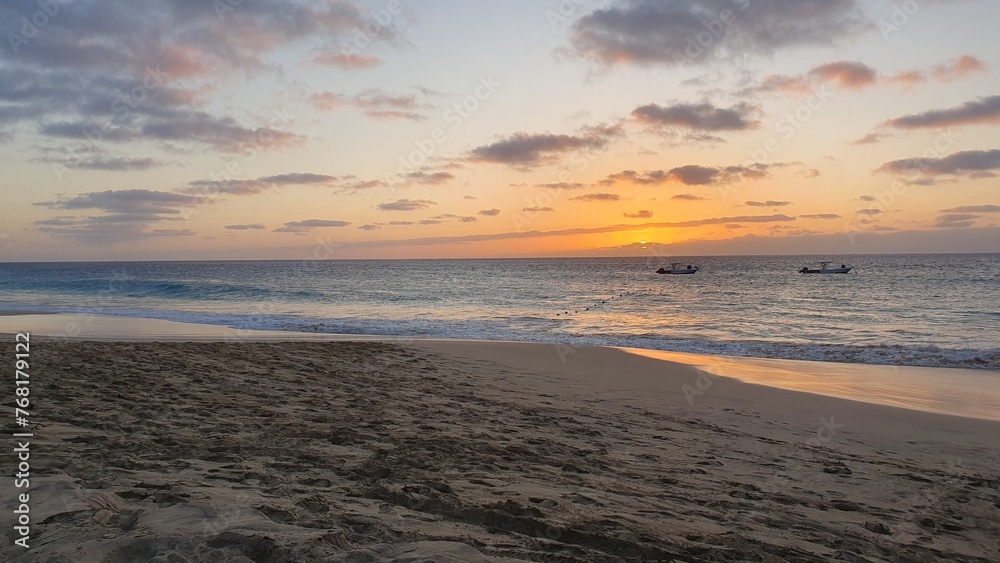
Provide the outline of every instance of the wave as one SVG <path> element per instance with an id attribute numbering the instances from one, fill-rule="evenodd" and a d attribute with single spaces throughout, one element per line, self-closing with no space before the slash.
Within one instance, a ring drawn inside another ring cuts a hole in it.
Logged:
<path id="1" fill-rule="evenodd" d="M 90 301 L 103 299 L 108 300 L 119 298 L 155 298 L 203 301 L 223 299 L 229 300 L 282 298 L 287 299 L 321 299 L 329 297 L 322 293 L 311 291 L 291 291 L 222 281 L 134 279 L 101 277 L 97 278 L 30 280 L 0 284 L 0 289 L 4 290 L 76 295 L 86 295 Z"/>
<path id="2" fill-rule="evenodd" d="M 329 319 L 267 314 L 228 314 L 136 309 L 48 309 L 33 307 L 2 306 L 8 310 L 25 310 L 53 312 L 69 312 L 164 319 L 172 321 L 229 326 L 241 330 L 260 330 L 398 337 L 518 341 L 626 347 L 713 355 L 884 365 L 993 370 L 1000 371 L 1000 349 L 946 348 L 930 345 L 918 346 L 809 343 L 742 340 L 684 339 L 660 336 L 651 333 L 635 334 L 619 334 L 609 333 L 582 335 L 556 332 L 538 323 L 549 319 L 521 317 L 522 322 L 515 326 L 505 320 L 477 319 L 441 319 L 411 318 L 391 320 L 353 317 Z"/>

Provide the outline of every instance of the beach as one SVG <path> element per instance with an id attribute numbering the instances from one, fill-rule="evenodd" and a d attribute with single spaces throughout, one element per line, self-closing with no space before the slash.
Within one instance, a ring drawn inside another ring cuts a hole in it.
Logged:
<path id="1" fill-rule="evenodd" d="M 136 338 L 93 340 L 33 337 L 31 355 L 33 414 L 30 550 L 13 546 L 14 532 L 7 526 L 6 557 L 12 561 L 270 561 L 996 561 L 1000 556 L 999 421 L 926 412 L 744 382 L 695 367 L 611 348 L 470 341 L 289 341 L 215 336 L 155 340 Z M 16 508 L 11 493 L 3 498 L 8 515 Z M 13 457 L 0 460 L 7 475 L 13 472 Z"/>

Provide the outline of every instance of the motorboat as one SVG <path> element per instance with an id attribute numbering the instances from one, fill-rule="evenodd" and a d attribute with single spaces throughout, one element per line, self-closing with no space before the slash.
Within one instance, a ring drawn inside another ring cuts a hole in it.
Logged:
<path id="1" fill-rule="evenodd" d="M 849 266 L 845 264 L 841 264 L 840 267 L 830 267 L 831 261 L 820 262 L 820 267 L 818 268 L 806 266 L 799 270 L 799 273 L 806 274 L 848 274 L 853 268 L 853 266 Z"/>
<path id="2" fill-rule="evenodd" d="M 683 266 L 682 263 L 672 263 L 669 268 L 660 268 L 655 272 L 659 274 L 694 274 L 699 271 L 699 267 L 690 265 Z"/>

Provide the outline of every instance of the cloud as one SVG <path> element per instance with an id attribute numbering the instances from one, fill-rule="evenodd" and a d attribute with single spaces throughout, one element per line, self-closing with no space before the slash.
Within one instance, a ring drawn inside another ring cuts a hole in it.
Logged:
<path id="1" fill-rule="evenodd" d="M 763 78 L 759 85 L 746 89 L 746 93 L 771 93 L 804 94 L 822 92 L 825 84 L 832 84 L 843 90 L 860 90 L 878 83 L 879 75 L 877 71 L 864 63 L 853 61 L 835 61 L 814 67 L 804 74 L 798 75 L 768 75 Z"/>
<path id="2" fill-rule="evenodd" d="M 942 210 L 942 213 L 1000 213 L 1000 205 L 972 205 L 968 206 L 963 206 Z"/>
<path id="3" fill-rule="evenodd" d="M 381 187 L 388 185 L 387 183 L 379 179 L 361 180 L 354 180 L 353 177 L 344 177 L 342 182 L 337 185 L 337 189 L 334 193 L 338 195 L 349 194 L 362 190 L 366 190 L 374 188 Z"/>
<path id="4" fill-rule="evenodd" d="M 311 173 L 288 173 L 263 177 L 259 178 L 259 181 L 275 184 L 285 185 L 327 184 L 340 179 L 336 176 Z"/>
<path id="5" fill-rule="evenodd" d="M 308 220 L 288 222 L 282 227 L 274 230 L 273 232 L 300 234 L 304 234 L 316 228 L 338 227 L 337 228 L 350 226 L 352 224 L 346 221 L 334 220 L 308 219 Z"/>
<path id="6" fill-rule="evenodd" d="M 855 145 L 862 145 L 875 144 L 881 141 L 882 139 L 887 137 L 887 135 L 875 132 L 867 134 L 866 135 L 856 140 L 851 142 L 850 144 Z"/>
<path id="7" fill-rule="evenodd" d="M 845 89 L 858 90 L 876 83 L 879 74 L 874 69 L 860 62 L 844 61 L 838 61 L 817 66 L 808 73 L 822 82 L 833 82 Z"/>
<path id="8" fill-rule="evenodd" d="M 424 209 L 436 204 L 436 202 L 428 200 L 420 200 L 400 199 L 393 201 L 384 203 L 377 205 L 378 209 L 385 211 L 411 211 Z"/>
<path id="9" fill-rule="evenodd" d="M 935 78 L 943 82 L 951 81 L 971 73 L 978 72 L 985 72 L 987 68 L 986 64 L 977 58 L 969 55 L 964 55 L 953 62 L 937 65 L 931 71 Z"/>
<path id="10" fill-rule="evenodd" d="M 751 2 L 727 0 L 702 0 L 698 2 L 651 0 L 626 0 L 595 11 L 578 19 L 569 30 L 570 54 L 605 67 L 617 65 L 672 66 L 711 63 L 730 53 L 765 55 L 793 47 L 836 44 L 842 40 L 871 29 L 861 16 L 857 0 L 764 0 Z"/>
<path id="11" fill-rule="evenodd" d="M 622 183 L 633 185 L 657 185 L 669 183 L 678 183 L 686 185 L 704 185 L 723 184 L 737 181 L 767 177 L 769 165 L 765 164 L 754 164 L 719 167 L 712 167 L 697 165 L 687 165 L 673 168 L 669 170 L 653 170 L 640 173 L 633 170 L 627 170 L 609 175 L 597 183 L 600 185 L 613 185 Z"/>
<path id="12" fill-rule="evenodd" d="M 767 75 L 758 86 L 749 89 L 748 92 L 779 92 L 799 94 L 814 92 L 820 84 L 833 84 L 844 90 L 859 90 L 876 85 L 891 84 L 909 87 L 926 82 L 931 78 L 946 82 L 973 72 L 985 70 L 985 64 L 974 57 L 967 55 L 955 61 L 937 65 L 928 70 L 901 70 L 890 76 L 884 76 L 875 69 L 864 63 L 857 61 L 836 61 L 819 65 L 800 75 Z"/>
<path id="13" fill-rule="evenodd" d="M 922 72 L 914 70 L 906 70 L 904 71 L 899 71 L 894 75 L 888 78 L 888 81 L 902 86 L 906 88 L 926 82 L 926 76 Z"/>
<path id="14" fill-rule="evenodd" d="M 289 123 L 271 114 L 236 118 L 215 113 L 211 93 L 239 79 L 254 80 L 264 73 L 280 80 L 284 71 L 275 54 L 280 51 L 321 48 L 332 51 L 374 22 L 368 9 L 347 0 L 320 2 L 289 2 L 282 0 L 256 0 L 252 2 L 207 2 L 146 0 L 60 0 L 45 4 L 58 13 L 49 12 L 42 30 L 22 38 L 20 25 L 10 27 L 3 40 L 10 50 L 0 71 L 0 115 L 13 111 L 17 121 L 32 122 L 42 135 L 69 138 L 90 138 L 97 142 L 170 142 L 171 149 L 190 150 L 206 147 L 223 152 L 280 148 L 305 139 L 284 129 Z M 30 21 L 39 12 L 39 3 L 0 2 L 0 22 Z M 369 41 L 395 43 L 401 35 L 394 25 L 379 25 L 379 33 Z M 356 67 L 370 61 L 363 57 L 332 57 L 327 63 Z"/>
<path id="15" fill-rule="evenodd" d="M 685 165 L 671 169 L 668 175 L 671 179 L 685 185 L 704 185 L 716 183 L 719 179 L 721 174 L 720 169 L 716 168 L 697 165 Z"/>
<path id="16" fill-rule="evenodd" d="M 996 176 L 994 171 L 1000 169 L 1000 150 L 974 150 L 958 152 L 941 158 L 913 158 L 897 160 L 884 163 L 875 171 L 893 174 L 919 173 L 925 176 L 929 184 L 935 183 L 935 177 L 952 175 L 970 178 L 987 178 Z"/>
<path id="17" fill-rule="evenodd" d="M 449 214 L 436 215 L 435 219 L 446 220 L 455 220 L 460 222 L 467 223 L 477 222 L 478 218 L 474 216 L 462 216 L 454 214 Z M 481 216 L 484 213 L 480 212 Z"/>
<path id="18" fill-rule="evenodd" d="M 449 222 L 470 223 L 474 223 L 478 221 L 478 217 L 474 216 L 464 216 L 451 213 L 447 213 L 416 221 L 402 221 L 396 220 L 379 223 L 373 225 L 358 227 L 367 230 L 373 230 L 385 226 L 423 226 L 444 224 Z"/>
<path id="19" fill-rule="evenodd" d="M 409 173 L 405 173 L 400 176 L 406 180 L 419 184 L 436 186 L 445 184 L 455 179 L 456 175 L 442 171 L 429 173 L 422 171 L 416 171 Z"/>
<path id="20" fill-rule="evenodd" d="M 760 108 L 746 104 L 741 104 L 728 108 L 719 108 L 707 103 L 697 104 L 684 104 L 680 103 L 669 106 L 650 104 L 638 107 L 631 112 L 632 117 L 641 123 L 654 128 L 679 127 L 697 131 L 739 131 L 760 128 L 761 122 L 753 117 L 760 114 Z"/>
<path id="21" fill-rule="evenodd" d="M 521 210 L 524 212 L 534 213 L 539 212 L 554 212 L 555 210 L 554 208 L 546 206 L 536 206 L 532 207 L 526 207 Z"/>
<path id="22" fill-rule="evenodd" d="M 956 107 L 942 110 L 933 110 L 922 113 L 909 115 L 889 120 L 884 124 L 889 127 L 901 129 L 934 128 L 941 128 L 965 125 L 986 124 L 993 124 L 1000 123 L 1000 95 L 995 95 L 968 102 Z"/>
<path id="23" fill-rule="evenodd" d="M 708 199 L 708 198 L 688 193 L 684 193 L 682 194 L 677 194 L 671 197 L 672 200 L 689 201 L 704 201 Z"/>
<path id="24" fill-rule="evenodd" d="M 231 230 L 262 230 L 266 229 L 266 225 L 259 223 L 252 224 L 238 224 L 228 225 L 224 226 L 224 229 Z"/>
<path id="25" fill-rule="evenodd" d="M 131 241 L 160 236 L 187 236 L 194 233 L 187 229 L 149 229 L 156 223 L 182 220 L 184 211 L 206 203 L 207 198 L 177 193 L 139 189 L 90 192 L 54 201 L 38 202 L 32 205 L 58 209 L 77 211 L 92 209 L 105 212 L 105 214 L 80 217 L 64 215 L 34 223 L 37 230 L 55 236 L 74 239 L 81 242 L 93 244 L 113 244 L 124 241 Z"/>
<path id="26" fill-rule="evenodd" d="M 345 96 L 331 92 L 316 93 L 310 96 L 310 101 L 316 109 L 326 112 L 332 111 L 340 107 L 356 107 L 360 109 L 369 117 L 376 119 L 406 119 L 416 121 L 423 121 L 428 117 L 418 111 L 432 108 L 435 106 L 418 101 L 416 94 L 391 95 L 380 89 L 373 88 L 365 90 L 353 96 Z"/>
<path id="27" fill-rule="evenodd" d="M 562 154 L 579 150 L 600 149 L 606 147 L 611 139 L 619 135 L 621 131 L 619 127 L 593 127 L 586 129 L 577 135 L 553 134 L 548 133 L 534 134 L 519 132 L 491 144 L 477 147 L 470 151 L 468 159 L 472 161 L 504 164 L 517 168 L 523 168 L 553 162 Z"/>
<path id="28" fill-rule="evenodd" d="M 300 135 L 270 127 L 246 127 L 230 117 L 216 117 L 204 112 L 196 112 L 192 115 L 152 121 L 141 127 L 141 136 L 151 139 L 190 142 L 199 142 L 222 152 L 240 152 L 252 149 L 261 149 L 282 148 L 301 144 L 306 138 Z"/>
<path id="29" fill-rule="evenodd" d="M 321 65 L 338 67 L 342 69 L 353 70 L 371 68 L 383 64 L 382 60 L 375 56 L 345 53 L 338 51 L 331 51 L 317 55 L 313 60 L 314 63 Z"/>
<path id="30" fill-rule="evenodd" d="M 780 201 L 769 200 L 765 201 L 746 201 L 743 205 L 750 207 L 778 207 L 787 206 L 792 204 L 792 202 L 786 201 Z"/>
<path id="31" fill-rule="evenodd" d="M 822 213 L 820 214 L 812 214 L 800 215 L 799 218 L 812 219 L 816 219 L 829 220 L 838 219 L 842 217 L 838 214 L 830 213 Z"/>
<path id="32" fill-rule="evenodd" d="M 874 216 L 883 214 L 884 210 L 876 208 L 866 208 L 864 209 L 860 209 L 856 211 L 856 214 L 870 216 Z"/>
<path id="33" fill-rule="evenodd" d="M 149 235 L 159 237 L 171 237 L 192 236 L 198 233 L 194 231 L 186 228 L 180 229 L 153 229 Z"/>
<path id="34" fill-rule="evenodd" d="M 502 210 L 494 208 L 492 209 L 486 209 L 478 211 L 478 215 L 494 217 L 499 215 Z"/>
<path id="35" fill-rule="evenodd" d="M 333 0 L 323 3 L 290 3 L 279 0 L 259 0 L 252 3 L 206 5 L 195 2 L 158 2 L 154 0 L 80 0 L 73 2 L 60 2 L 58 14 L 48 19 L 44 32 L 28 44 L 19 46 L 17 55 L 34 63 L 52 68 L 99 68 L 110 72 L 157 67 L 169 74 L 185 78 L 210 78 L 229 71 L 253 74 L 275 68 L 267 57 L 274 51 L 295 44 L 317 41 L 338 44 L 373 22 L 359 6 L 344 0 Z M 32 15 L 38 6 L 3 5 L 0 9 L 0 19 L 13 22 Z M 381 26 L 375 41 L 391 41 L 399 36 L 395 26 Z"/>
<path id="36" fill-rule="evenodd" d="M 188 187 L 180 191 L 183 193 L 208 196 L 213 195 L 253 195 L 281 187 L 292 185 L 329 185 L 341 179 L 336 176 L 311 173 L 288 173 L 244 180 L 232 179 L 215 181 L 211 180 L 198 180 L 189 182 Z"/>
<path id="37" fill-rule="evenodd" d="M 131 113 L 117 110 L 129 108 L 122 101 L 111 97 L 114 92 L 105 92 L 107 85 L 94 86 L 98 93 L 78 94 L 98 97 L 107 95 L 106 106 L 95 100 L 84 102 L 69 100 L 52 101 L 63 105 L 64 112 L 87 112 L 76 120 L 50 122 L 39 121 L 38 133 L 44 136 L 70 139 L 87 140 L 92 143 L 109 142 L 118 143 L 146 141 L 167 141 L 184 144 L 192 144 L 228 153 L 284 148 L 301 144 L 306 137 L 270 126 L 249 126 L 227 116 L 215 116 L 203 111 L 185 111 L 170 107 L 154 106 L 151 102 L 144 106 L 138 105 Z"/>
<path id="38" fill-rule="evenodd" d="M 126 142 L 133 141 L 141 137 L 141 132 L 130 128 L 110 126 L 95 129 L 92 124 L 84 121 L 61 121 L 49 123 L 42 123 L 37 130 L 41 135 L 74 139 L 85 140 L 92 137 L 98 141 L 119 142 Z"/>
<path id="39" fill-rule="evenodd" d="M 618 183 L 625 183 L 635 185 L 656 185 L 666 183 L 671 180 L 671 174 L 669 171 L 659 170 L 648 171 L 640 173 L 633 170 L 625 170 L 620 172 L 608 175 L 606 178 L 598 182 L 599 185 L 614 185 Z"/>
<path id="40" fill-rule="evenodd" d="M 32 204 L 38 206 L 44 206 L 53 209 L 98 209 L 112 213 L 133 214 L 179 214 L 181 208 L 190 208 L 206 202 L 205 198 L 196 196 L 177 193 L 139 189 L 127 189 L 85 193 L 71 198 Z"/>
<path id="41" fill-rule="evenodd" d="M 759 85 L 751 89 L 751 91 L 760 92 L 766 92 L 807 93 L 813 90 L 814 86 L 808 75 L 804 76 L 772 75 L 766 75 Z"/>
<path id="42" fill-rule="evenodd" d="M 976 72 L 985 72 L 987 68 L 986 64 L 979 59 L 970 55 L 964 55 L 956 60 L 936 65 L 928 69 L 915 69 L 898 71 L 895 75 L 885 78 L 885 82 L 894 83 L 906 87 L 910 87 L 927 82 L 932 79 L 946 83 Z"/>
<path id="43" fill-rule="evenodd" d="M 629 218 L 653 218 L 653 213 L 648 210 L 640 210 L 634 213 L 623 213 L 624 217 Z"/>
<path id="44" fill-rule="evenodd" d="M 41 162 L 48 162 L 71 169 L 76 169 L 110 171 L 138 171 L 147 170 L 164 166 L 169 163 L 161 160 L 148 157 L 111 157 L 97 156 L 84 158 L 49 158 L 37 159 Z"/>
<path id="45" fill-rule="evenodd" d="M 362 225 L 358 226 L 358 229 L 368 231 L 379 230 L 380 228 L 379 226 L 372 224 L 364 224 L 366 225 Z"/>
<path id="46" fill-rule="evenodd" d="M 592 202 L 606 202 L 619 201 L 623 198 L 617 194 L 605 193 L 592 193 L 570 198 L 570 199 L 575 201 Z"/>
<path id="47" fill-rule="evenodd" d="M 936 220 L 934 226 L 937 228 L 969 228 L 975 226 L 975 220 L 981 218 L 981 215 L 971 214 L 952 213 L 940 215 Z"/>
<path id="48" fill-rule="evenodd" d="M 574 190 L 583 188 L 586 185 L 582 183 L 556 182 L 558 183 L 552 183 L 536 184 L 534 187 L 546 189 L 563 190 Z"/>

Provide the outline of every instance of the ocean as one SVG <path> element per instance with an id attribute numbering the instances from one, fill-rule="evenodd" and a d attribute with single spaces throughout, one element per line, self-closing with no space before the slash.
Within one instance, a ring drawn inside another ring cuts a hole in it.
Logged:
<path id="1" fill-rule="evenodd" d="M 431 260 L 0 263 L 0 310 L 93 313 L 225 325 L 235 328 L 414 337 L 560 342 L 570 345 L 605 345 L 749 357 L 1000 370 L 1000 254 L 956 255 L 831 256 L 836 265 L 853 264 L 858 270 L 847 275 L 801 275 L 797 269 L 827 257 L 731 257 Z M 656 275 L 655 270 L 676 260 L 702 268 L 696 275 Z"/>

